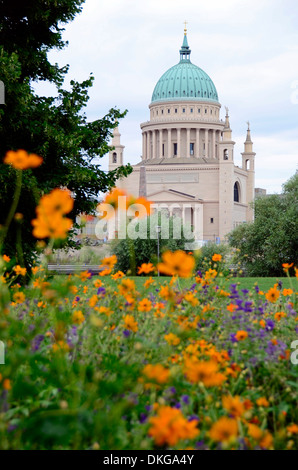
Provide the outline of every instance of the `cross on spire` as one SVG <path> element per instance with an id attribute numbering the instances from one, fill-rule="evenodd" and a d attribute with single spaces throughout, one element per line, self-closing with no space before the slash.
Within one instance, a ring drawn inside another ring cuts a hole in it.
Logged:
<path id="1" fill-rule="evenodd" d="M 185 25 L 184 29 L 184 33 L 186 36 L 187 32 L 187 26 L 186 26 L 188 23 L 185 19 L 184 23 L 184 27 Z"/>

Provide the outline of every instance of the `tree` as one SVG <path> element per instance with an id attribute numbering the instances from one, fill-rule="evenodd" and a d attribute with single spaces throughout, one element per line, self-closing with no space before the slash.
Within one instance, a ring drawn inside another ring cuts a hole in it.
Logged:
<path id="1" fill-rule="evenodd" d="M 283 186 L 283 193 L 280 195 L 272 195 L 256 199 L 255 204 L 255 222 L 242 225 L 236 228 L 229 236 L 229 240 L 230 244 L 239 250 L 238 255 L 239 259 L 245 266 L 249 275 L 254 276 L 279 276 L 284 275 L 282 263 L 294 263 L 297 267 L 298 261 L 298 242 L 297 238 L 298 226 L 298 172 Z"/>
<path id="2" fill-rule="evenodd" d="M 57 64 L 50 64 L 46 53 L 53 48 L 62 49 L 66 44 L 62 39 L 62 25 L 74 19 L 75 15 L 81 11 L 84 0 L 30 0 L 21 5 L 17 2 L 0 0 L 0 79 L 5 85 L 5 104 L 0 107 L 0 224 L 3 224 L 10 206 L 15 183 L 15 170 L 2 163 L 3 158 L 7 151 L 21 148 L 44 157 L 41 168 L 24 172 L 21 196 L 17 211 L 24 215 L 21 227 L 21 236 L 26 265 L 30 265 L 35 248 L 35 241 L 31 234 L 32 229 L 31 221 L 35 216 L 35 207 L 41 195 L 56 187 L 65 186 L 74 193 L 75 201 L 74 209 L 70 216 L 74 219 L 81 212 L 92 213 L 96 206 L 99 191 L 107 192 L 119 177 L 128 175 L 132 170 L 130 165 L 120 167 L 106 174 L 94 161 L 94 157 L 101 157 L 109 151 L 108 141 L 117 123 L 126 113 L 113 108 L 101 119 L 89 123 L 83 110 L 89 98 L 88 91 L 93 81 L 92 75 L 81 83 L 71 80 L 71 91 L 66 91 L 61 86 L 68 70 L 68 65 L 60 69 Z M 32 89 L 32 81 L 39 79 L 51 81 L 56 85 L 58 97 L 38 97 Z M 2 251 L 12 256 L 16 256 L 16 231 L 18 222 L 14 221 L 11 226 Z"/>

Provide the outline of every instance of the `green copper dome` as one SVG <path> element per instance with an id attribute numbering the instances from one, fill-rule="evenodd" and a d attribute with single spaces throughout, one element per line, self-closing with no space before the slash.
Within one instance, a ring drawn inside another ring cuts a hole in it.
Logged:
<path id="1" fill-rule="evenodd" d="M 172 67 L 164 73 L 155 86 L 152 97 L 152 102 L 183 100 L 189 100 L 218 102 L 218 95 L 214 84 L 210 77 L 200 68 L 190 62 L 190 54 L 191 52 L 188 45 L 186 33 L 185 33 L 182 47 L 180 51 L 180 62 L 176 65 Z"/>

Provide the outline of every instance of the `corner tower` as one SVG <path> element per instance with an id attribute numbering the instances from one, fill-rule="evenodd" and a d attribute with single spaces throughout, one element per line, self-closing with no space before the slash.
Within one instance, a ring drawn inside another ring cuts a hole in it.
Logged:
<path id="1" fill-rule="evenodd" d="M 115 170 L 118 167 L 123 165 L 123 153 L 125 146 L 121 145 L 120 139 L 121 135 L 119 131 L 118 127 L 116 127 L 113 132 L 113 136 L 111 146 L 115 148 L 109 151 L 109 171 Z"/>

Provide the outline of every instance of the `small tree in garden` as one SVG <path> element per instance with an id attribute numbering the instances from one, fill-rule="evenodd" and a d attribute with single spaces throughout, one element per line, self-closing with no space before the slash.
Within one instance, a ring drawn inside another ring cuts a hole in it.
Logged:
<path id="1" fill-rule="evenodd" d="M 61 67 L 48 61 L 47 53 L 54 48 L 61 49 L 67 44 L 62 40 L 62 25 L 72 21 L 82 9 L 83 0 L 64 0 L 57 2 L 49 2 L 45 0 L 32 0 L 22 3 L 13 1 L 0 1 L 0 78 L 5 86 L 5 104 L 0 106 L 0 226 L 5 226 L 12 197 L 17 187 L 15 169 L 2 163 L 7 151 L 22 149 L 41 156 L 44 160 L 40 167 L 27 169 L 23 172 L 20 197 L 16 210 L 19 216 L 11 221 L 1 248 L 3 252 L 17 259 L 18 263 L 31 265 L 36 247 L 36 241 L 33 237 L 31 221 L 35 216 L 35 208 L 41 195 L 48 193 L 56 187 L 66 187 L 73 193 L 75 201 L 71 216 L 73 220 L 81 212 L 91 213 L 95 208 L 98 192 L 109 190 L 120 176 L 129 174 L 132 170 L 129 164 L 106 174 L 95 161 L 95 157 L 101 157 L 109 151 L 108 141 L 119 119 L 126 114 L 113 107 L 103 118 L 89 123 L 83 111 L 89 98 L 88 92 L 93 82 L 92 75 L 81 83 L 71 80 L 71 88 L 69 92 L 61 88 L 69 66 Z M 40 97 L 33 91 L 32 83 L 39 80 L 53 82 L 57 89 L 57 97 Z M 23 259 L 16 251 L 17 244 L 22 245 Z"/>
<path id="2" fill-rule="evenodd" d="M 133 240 L 128 237 L 126 239 L 116 240 L 112 243 L 112 251 L 117 257 L 117 263 L 116 268 L 126 273 L 129 269 L 133 274 L 136 274 L 136 268 L 142 264 L 151 262 L 156 263 L 157 261 L 157 254 L 158 248 L 156 227 L 159 226 L 169 227 L 169 236 L 164 239 L 161 231 L 159 238 L 160 254 L 167 250 L 173 251 L 178 250 L 183 250 L 187 249 L 187 243 L 192 241 L 185 238 L 185 230 L 190 227 L 183 227 L 181 219 L 175 216 L 169 217 L 162 213 L 155 213 L 150 216 L 144 221 L 147 225 L 145 234 L 146 238 L 137 238 Z M 174 224 L 181 225 L 181 238 L 175 238 Z M 136 226 L 136 230 L 138 230 L 138 223 Z"/>
<path id="3" fill-rule="evenodd" d="M 298 224 L 298 172 L 283 186 L 283 193 L 280 195 L 272 195 L 256 199 L 255 204 L 255 220 L 253 223 L 240 225 L 229 235 L 229 241 L 232 246 L 238 249 L 238 257 L 240 261 L 246 268 L 248 275 L 255 276 L 277 276 L 284 275 L 282 264 L 287 263 L 297 265 L 298 257 L 298 244 L 297 240 Z"/>

